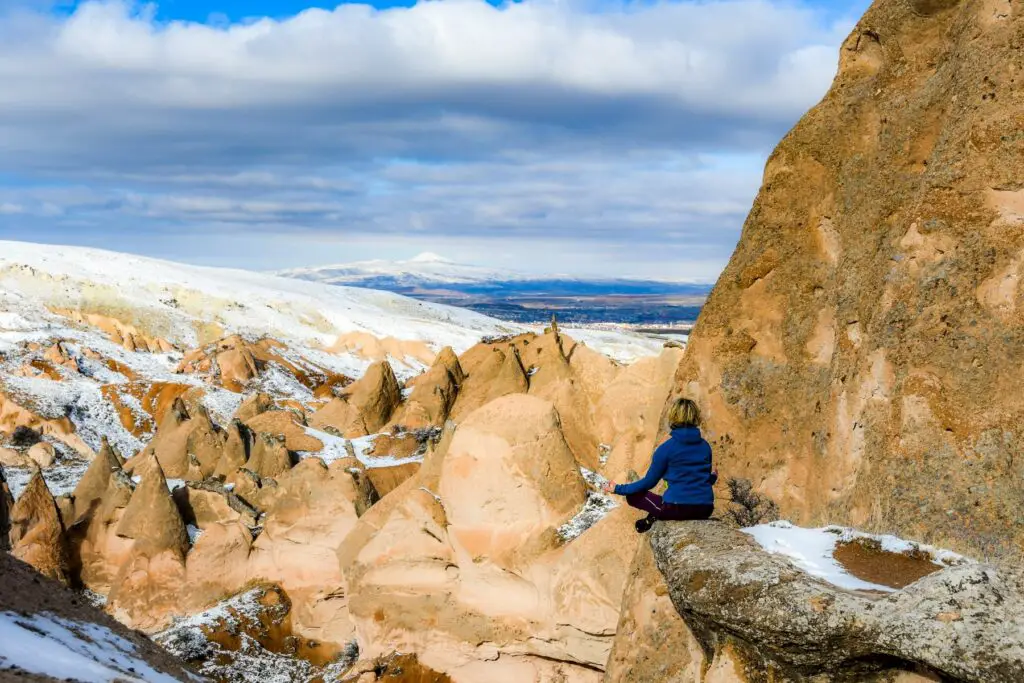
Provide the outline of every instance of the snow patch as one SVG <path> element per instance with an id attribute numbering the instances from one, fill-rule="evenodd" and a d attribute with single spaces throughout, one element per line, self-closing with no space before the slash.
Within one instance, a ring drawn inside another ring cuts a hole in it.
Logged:
<path id="1" fill-rule="evenodd" d="M 601 475 L 588 469 L 580 467 L 580 472 L 588 486 L 587 499 L 580 511 L 571 519 L 557 529 L 558 535 L 566 542 L 574 540 L 605 517 L 613 509 L 619 506 L 611 497 L 603 492 L 601 488 L 608 480 Z"/>
<path id="2" fill-rule="evenodd" d="M 104 683 L 115 681 L 146 683 L 175 683 L 177 679 L 155 670 L 137 655 L 135 645 L 101 625 L 72 621 L 47 612 L 29 615 L 21 615 L 10 612 L 0 612 L 0 670 L 15 668 L 60 680 L 70 680 L 88 683 Z"/>
<path id="3" fill-rule="evenodd" d="M 895 592 L 894 588 L 861 580 L 849 573 L 833 556 L 837 544 L 860 538 L 878 540 L 885 551 L 900 553 L 912 550 L 921 550 L 940 561 L 933 562 L 940 566 L 970 562 L 965 558 L 949 551 L 937 549 L 888 535 L 872 535 L 845 527 L 831 526 L 816 528 L 802 528 L 783 520 L 741 529 L 752 537 L 767 551 L 785 556 L 795 565 L 809 574 L 841 588 L 856 590 Z"/>

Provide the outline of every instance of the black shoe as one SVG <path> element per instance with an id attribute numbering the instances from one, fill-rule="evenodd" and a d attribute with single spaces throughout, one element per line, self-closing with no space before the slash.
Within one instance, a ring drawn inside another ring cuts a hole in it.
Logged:
<path id="1" fill-rule="evenodd" d="M 651 516 L 643 519 L 636 521 L 634 525 L 637 532 L 643 534 L 641 533 L 645 533 L 651 529 L 655 520 Z"/>

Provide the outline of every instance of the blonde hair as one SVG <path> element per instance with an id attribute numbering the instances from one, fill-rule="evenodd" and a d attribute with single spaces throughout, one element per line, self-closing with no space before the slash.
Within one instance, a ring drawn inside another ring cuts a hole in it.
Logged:
<path id="1" fill-rule="evenodd" d="M 701 420 L 701 416 L 699 408 L 693 400 L 685 398 L 679 398 L 673 404 L 669 411 L 668 416 L 669 425 L 673 429 L 681 427 L 695 427 L 699 426 Z"/>

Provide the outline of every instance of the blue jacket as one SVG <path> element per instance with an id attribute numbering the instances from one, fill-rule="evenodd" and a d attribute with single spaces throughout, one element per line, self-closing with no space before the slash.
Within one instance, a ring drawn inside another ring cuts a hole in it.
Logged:
<path id="1" fill-rule="evenodd" d="M 633 483 L 616 485 L 614 492 L 620 495 L 629 495 L 648 491 L 664 478 L 669 484 L 663 498 L 665 503 L 698 505 L 714 503 L 713 487 L 718 477 L 712 473 L 712 455 L 710 446 L 702 437 L 698 427 L 685 427 L 672 430 L 671 437 L 655 450 L 650 467 L 643 478 Z"/>

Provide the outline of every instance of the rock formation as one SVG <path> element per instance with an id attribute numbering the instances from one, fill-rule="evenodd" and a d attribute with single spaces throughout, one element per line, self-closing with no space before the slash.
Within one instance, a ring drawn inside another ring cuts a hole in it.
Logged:
<path id="1" fill-rule="evenodd" d="M 461 385 L 465 380 L 465 375 L 458 358 L 450 347 L 445 347 L 438 355 L 430 369 L 410 382 L 412 390 L 408 398 L 391 421 L 408 429 L 413 429 L 443 425 L 449 416 Z"/>
<path id="2" fill-rule="evenodd" d="M 15 557 L 33 566 L 43 575 L 66 584 L 70 583 L 69 560 L 65 531 L 55 502 L 43 478 L 41 471 L 36 469 L 24 491 L 11 510 L 10 517 L 10 544 Z"/>
<path id="3" fill-rule="evenodd" d="M 144 468 L 149 462 L 157 462 L 165 474 L 170 477 L 200 480 L 216 471 L 228 435 L 213 423 L 206 409 L 200 404 L 189 407 L 183 397 L 175 399 L 159 422 L 157 432 L 145 449 L 125 464 L 125 470 L 146 474 L 140 467 Z"/>
<path id="4" fill-rule="evenodd" d="M 807 522 L 826 519 L 882 530 L 893 530 L 967 552 L 1006 558 L 1019 557 L 1024 541 L 1024 459 L 1014 456 L 1024 448 L 1024 407 L 1018 390 L 1024 379 L 1024 243 L 1020 227 L 1024 218 L 1024 93 L 1019 82 L 1024 65 L 1024 11 L 1009 0 L 877 0 L 842 45 L 838 75 L 826 97 L 785 137 L 767 161 L 762 185 L 736 251 L 698 319 L 678 382 L 678 391 L 700 398 L 723 470 L 751 478 L 780 504 L 783 514 Z"/>
<path id="5" fill-rule="evenodd" d="M 312 415 L 310 422 L 313 426 L 320 428 L 330 427 L 347 437 L 358 437 L 379 432 L 388 422 L 401 401 L 401 391 L 393 370 L 387 361 L 379 361 L 370 366 L 365 375 L 322 408 Z"/>
<path id="6" fill-rule="evenodd" d="M 423 663 L 459 682 L 553 680 L 598 681 L 609 651 L 632 550 L 632 512 L 618 508 L 588 533 L 565 546 L 557 530 L 585 505 L 586 489 L 552 403 L 523 394 L 504 396 L 467 415 L 458 426 L 450 425 L 438 446 L 427 454 L 423 467 L 364 514 L 338 551 L 348 590 L 348 609 L 365 655 L 372 657 L 393 651 L 416 652 Z"/>
<path id="7" fill-rule="evenodd" d="M 144 630 L 154 630 L 166 624 L 170 614 L 178 610 L 180 592 L 186 584 L 185 557 L 190 545 L 184 523 L 167 487 L 167 483 L 160 465 L 152 454 L 145 466 L 141 483 L 132 495 L 117 527 L 117 536 L 134 541 L 109 593 L 109 606 L 112 613 L 122 622 Z"/>
<path id="8" fill-rule="evenodd" d="M 665 579 L 673 602 L 708 655 L 710 668 L 727 668 L 738 681 L 779 680 L 783 681 L 888 680 L 898 672 L 918 672 L 955 680 L 1011 683 L 1024 677 L 1024 575 L 978 563 L 947 567 L 885 597 L 838 589 L 799 570 L 785 557 L 767 553 L 748 535 L 713 522 L 656 523 L 651 540 L 657 564 Z"/>

